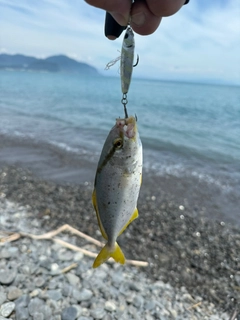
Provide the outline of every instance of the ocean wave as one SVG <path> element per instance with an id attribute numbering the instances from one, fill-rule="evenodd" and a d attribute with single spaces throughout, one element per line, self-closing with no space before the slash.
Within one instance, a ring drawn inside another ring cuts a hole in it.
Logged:
<path id="1" fill-rule="evenodd" d="M 144 151 L 144 160 L 143 164 L 145 172 L 160 177 L 170 176 L 174 176 L 179 178 L 190 179 L 194 179 L 199 182 L 203 182 L 216 187 L 227 193 L 236 190 L 240 189 L 240 173 L 236 174 L 236 170 L 231 167 L 215 165 L 211 165 L 207 162 L 203 161 L 183 158 L 176 155 L 172 153 L 165 153 L 163 154 L 152 150 Z"/>

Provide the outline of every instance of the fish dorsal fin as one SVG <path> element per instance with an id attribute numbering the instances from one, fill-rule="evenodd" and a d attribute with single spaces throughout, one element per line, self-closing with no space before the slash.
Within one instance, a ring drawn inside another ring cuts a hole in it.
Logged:
<path id="1" fill-rule="evenodd" d="M 130 219 L 129 220 L 119 233 L 118 236 L 121 235 L 131 222 L 137 218 L 138 218 L 138 210 L 136 207 Z"/>
<path id="2" fill-rule="evenodd" d="M 104 239 L 108 240 L 107 234 L 106 233 L 101 222 L 98 210 L 97 204 L 96 191 L 96 190 L 95 187 L 92 195 L 92 201 L 97 217 L 99 227 L 102 235 Z"/>

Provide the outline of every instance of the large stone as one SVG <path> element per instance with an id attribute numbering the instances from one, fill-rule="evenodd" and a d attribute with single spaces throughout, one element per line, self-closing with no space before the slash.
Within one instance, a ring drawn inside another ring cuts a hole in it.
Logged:
<path id="1" fill-rule="evenodd" d="M 14 269 L 8 269 L 7 267 L 5 268 L 0 269 L 0 283 L 3 284 L 7 285 L 11 284 L 14 280 L 16 276 L 17 272 L 17 270 L 13 268 Z"/>
<path id="2" fill-rule="evenodd" d="M 80 291 L 77 297 L 77 301 L 81 302 L 82 301 L 86 301 L 91 299 L 93 295 L 92 291 L 88 290 L 90 289 L 85 289 L 84 287 L 84 289 Z"/>
<path id="3" fill-rule="evenodd" d="M 44 316 L 43 313 L 36 312 L 33 316 L 33 320 L 44 320 Z"/>
<path id="4" fill-rule="evenodd" d="M 96 308 L 90 312 L 91 316 L 95 319 L 102 319 L 105 315 L 106 314 L 103 308 L 97 307 L 99 308 Z"/>
<path id="5" fill-rule="evenodd" d="M 80 280 L 79 277 L 74 274 L 70 273 L 69 273 L 67 274 L 66 275 L 66 276 L 70 285 L 74 286 L 78 286 L 80 284 Z"/>
<path id="6" fill-rule="evenodd" d="M 58 259 L 62 261 L 69 261 L 73 259 L 73 253 L 71 251 L 67 250 L 62 250 L 58 252 Z"/>
<path id="7" fill-rule="evenodd" d="M 36 297 L 37 298 L 32 299 L 29 304 L 28 306 L 29 314 L 32 315 L 37 312 L 41 312 L 41 310 L 44 304 L 44 301 Z"/>
<path id="8" fill-rule="evenodd" d="M 4 250 L 3 248 L 1 252 L 0 250 L 0 259 L 9 259 L 11 257 L 11 253 L 8 251 L 10 250 L 8 250 L 4 248 Z"/>
<path id="9" fill-rule="evenodd" d="M 28 320 L 29 318 L 29 314 L 28 309 L 27 307 L 17 306 L 16 307 L 16 319 L 19 320 Z"/>
<path id="10" fill-rule="evenodd" d="M 41 309 L 41 313 L 44 315 L 44 319 L 50 319 L 50 318 L 52 314 L 52 309 L 50 308 L 51 307 L 45 304 Z M 55 300 L 50 300 L 53 301 Z"/>
<path id="11" fill-rule="evenodd" d="M 62 294 L 60 290 L 58 289 L 54 290 L 49 290 L 47 291 L 47 295 L 49 299 L 57 301 L 61 299 L 62 299 Z"/>
<path id="12" fill-rule="evenodd" d="M 144 298 L 142 296 L 138 295 L 136 295 L 133 300 L 133 305 L 137 308 L 142 308 L 143 304 L 144 304 Z"/>
<path id="13" fill-rule="evenodd" d="M 8 295 L 8 299 L 12 301 L 12 300 L 16 300 L 18 298 L 22 295 L 22 290 L 16 287 L 11 287 L 10 289 L 9 287 Z"/>
<path id="14" fill-rule="evenodd" d="M 16 306 L 23 307 L 27 307 L 30 301 L 30 296 L 26 294 L 23 295 L 16 300 L 15 301 Z"/>
<path id="15" fill-rule="evenodd" d="M 45 283 L 45 279 L 43 277 L 39 276 L 40 277 L 36 277 L 34 280 L 36 286 L 38 287 L 42 287 Z"/>
<path id="16" fill-rule="evenodd" d="M 105 309 L 108 311 L 112 312 L 116 310 L 116 305 L 114 301 L 106 301 L 105 304 Z"/>
<path id="17" fill-rule="evenodd" d="M 11 302 L 9 302 L 2 304 L 0 307 L 0 315 L 4 317 L 9 317 L 15 308 L 15 303 Z"/>
<path id="18" fill-rule="evenodd" d="M 70 296 L 73 290 L 73 287 L 72 286 L 68 284 L 64 284 L 62 288 L 62 294 L 65 298 L 66 297 Z"/>
<path id="19" fill-rule="evenodd" d="M 0 292 L 0 306 L 6 301 L 6 297 L 7 298 L 5 293 L 1 291 Z"/>
<path id="20" fill-rule="evenodd" d="M 62 312 L 62 320 L 75 320 L 77 316 L 77 309 L 73 307 L 69 307 L 65 308 Z"/>

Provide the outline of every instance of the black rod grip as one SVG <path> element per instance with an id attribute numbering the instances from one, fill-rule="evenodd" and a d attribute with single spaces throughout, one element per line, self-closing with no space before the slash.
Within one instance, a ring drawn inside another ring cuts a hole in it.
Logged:
<path id="1" fill-rule="evenodd" d="M 105 23 L 105 35 L 106 37 L 111 36 L 113 36 L 117 38 L 120 36 L 123 31 L 124 30 L 125 30 L 127 26 L 123 26 L 119 25 L 111 15 L 109 12 L 106 12 Z"/>

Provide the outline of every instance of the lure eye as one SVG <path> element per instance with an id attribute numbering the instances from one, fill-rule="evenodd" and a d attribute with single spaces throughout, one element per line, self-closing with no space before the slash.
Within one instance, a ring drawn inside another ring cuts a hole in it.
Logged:
<path id="1" fill-rule="evenodd" d="M 123 146 L 123 140 L 120 138 L 118 138 L 114 140 L 114 144 L 113 142 L 115 148 L 117 149 L 121 149 Z"/>

